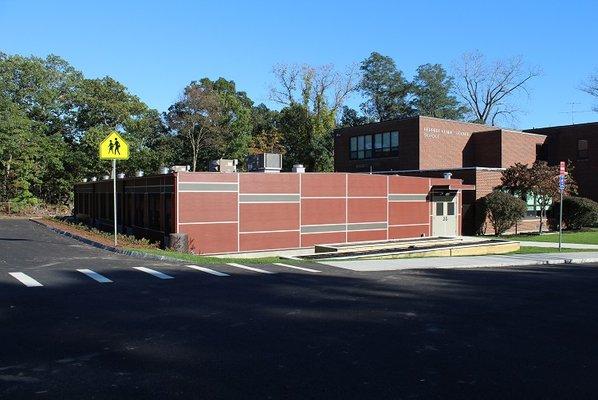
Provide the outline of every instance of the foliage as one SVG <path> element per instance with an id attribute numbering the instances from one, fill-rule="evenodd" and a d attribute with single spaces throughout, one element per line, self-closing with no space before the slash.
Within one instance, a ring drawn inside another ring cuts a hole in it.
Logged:
<path id="1" fill-rule="evenodd" d="M 114 236 L 112 232 L 103 231 L 85 224 L 72 217 L 53 217 L 46 220 L 57 225 L 61 228 L 72 233 L 82 233 L 93 240 L 98 240 L 98 238 L 103 238 L 101 239 L 112 241 Z M 151 249 L 158 249 L 161 243 L 157 242 L 153 242 L 146 238 L 137 238 L 130 235 L 118 234 L 118 243 L 122 246 L 132 246 L 136 248 Z"/>
<path id="2" fill-rule="evenodd" d="M 439 118 L 451 119 L 455 120 L 462 119 L 467 110 L 467 108 L 460 104 L 455 96 L 451 94 L 454 88 L 453 77 L 449 76 L 444 68 L 439 64 L 425 64 L 418 67 L 417 74 L 412 83 L 412 90 L 415 97 L 411 102 L 412 106 L 417 114 Z"/>
<path id="3" fill-rule="evenodd" d="M 578 230 L 584 227 L 593 227 L 598 225 L 598 203 L 588 198 L 568 196 L 563 198 L 563 222 L 567 229 Z M 555 205 L 555 209 L 558 209 L 558 205 Z"/>
<path id="4" fill-rule="evenodd" d="M 361 108 L 365 116 L 369 119 L 375 121 L 382 121 L 414 115 L 414 111 L 408 98 L 410 93 L 411 87 L 408 81 L 404 77 L 402 71 L 398 69 L 395 62 L 392 58 L 373 51 L 368 58 L 362 61 L 360 68 L 362 72 L 362 77 L 358 88 L 367 100 L 361 104 Z"/>
<path id="5" fill-rule="evenodd" d="M 348 107 L 349 106 L 343 106 L 340 121 L 339 127 L 343 128 L 346 127 L 358 126 L 363 125 L 369 122 L 369 119 L 365 116 L 360 116 L 356 110 Z"/>
<path id="6" fill-rule="evenodd" d="M 501 178 L 502 184 L 498 187 L 514 195 L 524 196 L 531 194 L 535 196 L 537 204 L 540 208 L 540 217 L 539 232 L 542 233 L 547 208 L 559 199 L 560 193 L 558 184 L 559 166 L 550 166 L 544 161 L 536 161 L 531 167 L 518 163 L 506 169 L 503 173 Z M 573 166 L 569 164 L 567 168 L 569 173 L 566 177 L 566 183 L 565 194 L 575 194 L 577 191 L 577 185 L 571 176 L 573 170 Z"/>
<path id="7" fill-rule="evenodd" d="M 330 65 L 316 67 L 304 65 L 278 65 L 273 69 L 277 80 L 277 85 L 272 89 L 271 98 L 275 101 L 285 106 L 280 112 L 280 129 L 282 133 L 282 143 L 286 150 L 286 155 L 283 159 L 284 167 L 288 169 L 294 164 L 299 163 L 305 165 L 307 171 L 333 171 L 333 131 L 336 126 L 336 116 L 346 98 L 354 89 L 354 77 L 351 69 L 343 74 L 338 72 Z"/>
<path id="8" fill-rule="evenodd" d="M 220 78 L 214 82 L 207 78 L 203 78 L 199 82 L 193 81 L 185 89 L 183 94 L 179 100 L 171 106 L 165 116 L 167 122 L 172 133 L 182 139 L 190 146 L 192 171 L 197 171 L 198 161 L 207 166 L 209 160 L 220 158 L 235 158 L 243 160 L 251 144 L 252 120 L 251 108 L 253 103 L 244 92 L 237 92 L 234 82 Z"/>
<path id="9" fill-rule="evenodd" d="M 42 202 L 53 204 L 66 204 L 71 200 L 72 184 L 84 177 L 102 175 L 110 170 L 110 163 L 97 158 L 97 145 L 111 129 L 118 129 L 130 143 L 132 150 L 132 159 L 122 164 L 122 169 L 127 173 L 139 168 L 157 170 L 160 164 L 170 162 L 174 152 L 164 150 L 164 145 L 171 143 L 157 111 L 150 109 L 135 96 L 130 94 L 124 86 L 112 78 L 88 79 L 59 57 L 50 55 L 45 58 L 0 55 L 0 183 L 0 200 L 18 204 L 35 204 Z"/>
<path id="10" fill-rule="evenodd" d="M 497 190 L 496 190 L 486 196 L 484 202 L 487 216 L 493 227 L 496 235 L 500 235 L 514 225 L 524 217 L 526 210 L 526 205 L 524 201 L 510 194 Z"/>
<path id="11" fill-rule="evenodd" d="M 280 129 L 280 112 L 268 109 L 264 103 L 252 108 L 252 122 L 253 128 L 252 135 L 252 139 L 249 150 L 249 154 L 272 153 L 286 154 L 286 150 L 282 143 L 283 139 L 283 135 Z"/>

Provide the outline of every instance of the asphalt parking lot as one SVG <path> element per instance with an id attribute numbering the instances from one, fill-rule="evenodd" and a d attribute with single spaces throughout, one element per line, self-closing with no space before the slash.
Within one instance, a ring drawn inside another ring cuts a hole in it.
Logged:
<path id="1" fill-rule="evenodd" d="M 568 265 L 524 268 L 416 270 L 373 272 L 357 272 L 316 264 L 305 265 L 310 271 L 275 265 L 246 266 L 258 271 L 225 264 L 196 269 L 183 264 L 132 258 L 96 249 L 61 236 L 29 221 L 0 219 L 0 397 L 10 399 L 198 398 L 271 399 L 523 398 L 595 398 L 598 387 L 598 269 L 596 265 Z"/>

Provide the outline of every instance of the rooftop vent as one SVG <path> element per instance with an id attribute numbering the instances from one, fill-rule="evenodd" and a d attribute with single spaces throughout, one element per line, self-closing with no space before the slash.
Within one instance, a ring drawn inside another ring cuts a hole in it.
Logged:
<path id="1" fill-rule="evenodd" d="M 235 172 L 238 164 L 238 160 L 234 159 L 217 159 L 219 160 L 214 160 L 210 162 L 209 167 L 209 171 L 214 172 L 231 173 Z"/>
<path id="2" fill-rule="evenodd" d="M 451 179 L 452 175 L 452 173 L 450 172 L 445 172 L 443 175 L 444 179 Z"/>
<path id="3" fill-rule="evenodd" d="M 303 164 L 294 164 L 292 170 L 295 173 L 305 173 L 305 166 L 304 168 Z"/>
<path id="4" fill-rule="evenodd" d="M 174 172 L 185 172 L 190 171 L 190 166 L 188 165 L 175 165 L 171 167 L 171 170 Z"/>

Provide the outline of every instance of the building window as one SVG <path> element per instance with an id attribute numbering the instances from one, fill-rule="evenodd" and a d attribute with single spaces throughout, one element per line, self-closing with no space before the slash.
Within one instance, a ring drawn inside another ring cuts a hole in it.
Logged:
<path id="1" fill-rule="evenodd" d="M 351 137 L 350 140 L 350 158 L 353 159 L 357 159 L 357 137 Z"/>
<path id="2" fill-rule="evenodd" d="M 527 204 L 526 218 L 535 218 L 540 217 L 541 211 L 541 207 L 538 201 L 538 197 L 530 193 L 525 196 L 526 206 Z M 549 200 L 546 208 L 549 209 L 552 204 L 552 200 Z"/>
<path id="3" fill-rule="evenodd" d="M 588 149 L 588 140 L 584 139 L 578 139 L 577 144 L 577 158 L 581 160 L 587 159 L 589 158 Z"/>
<path id="4" fill-rule="evenodd" d="M 398 156 L 399 138 L 399 132 L 386 132 L 372 135 L 367 135 L 355 136 L 350 138 L 350 159 L 364 159 L 384 157 Z"/>

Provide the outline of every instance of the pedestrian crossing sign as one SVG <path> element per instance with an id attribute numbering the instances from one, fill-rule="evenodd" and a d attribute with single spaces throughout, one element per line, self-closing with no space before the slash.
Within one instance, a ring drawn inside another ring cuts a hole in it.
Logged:
<path id="1" fill-rule="evenodd" d="M 100 144 L 99 151 L 100 159 L 105 160 L 125 160 L 129 158 L 129 147 L 126 141 L 120 136 L 118 132 L 112 131 Z"/>

